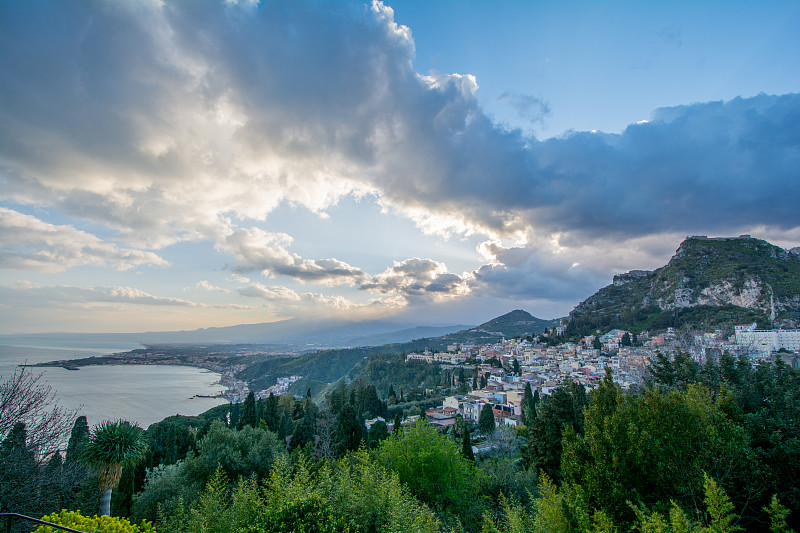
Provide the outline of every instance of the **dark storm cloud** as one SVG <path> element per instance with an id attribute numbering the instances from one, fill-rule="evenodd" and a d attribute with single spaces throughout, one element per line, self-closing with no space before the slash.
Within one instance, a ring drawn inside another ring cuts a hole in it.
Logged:
<path id="1" fill-rule="evenodd" d="M 622 134 L 578 133 L 532 145 L 531 153 L 540 166 L 535 178 L 547 183 L 549 204 L 532 206 L 526 217 L 532 224 L 555 231 L 577 232 L 588 237 L 611 233 L 626 237 L 670 231 L 691 231 L 699 227 L 724 233 L 732 228 L 761 224 L 785 229 L 800 226 L 800 144 L 800 94 L 779 96 L 761 95 L 753 98 L 691 105 L 657 110 L 649 122 L 629 126 Z"/>

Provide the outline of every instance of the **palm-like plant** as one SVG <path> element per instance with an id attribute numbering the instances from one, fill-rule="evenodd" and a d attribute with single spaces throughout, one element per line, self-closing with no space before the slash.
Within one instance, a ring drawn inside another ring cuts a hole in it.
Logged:
<path id="1" fill-rule="evenodd" d="M 143 458 L 147 450 L 147 446 L 142 429 L 123 420 L 102 422 L 95 427 L 82 451 L 83 460 L 89 466 L 98 469 L 98 481 L 100 490 L 103 494 L 101 498 L 100 509 L 100 515 L 110 515 L 110 505 L 112 489 L 118 484 L 124 466 L 135 464 Z"/>

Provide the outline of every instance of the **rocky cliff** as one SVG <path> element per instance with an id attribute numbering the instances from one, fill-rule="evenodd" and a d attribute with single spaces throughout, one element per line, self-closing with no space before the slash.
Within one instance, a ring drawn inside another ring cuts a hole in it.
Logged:
<path id="1" fill-rule="evenodd" d="M 610 327 L 643 329 L 679 326 L 688 323 L 698 326 L 715 326 L 720 324 L 756 321 L 765 327 L 773 324 L 791 327 L 800 323 L 800 255 L 793 249 L 788 251 L 764 241 L 746 236 L 731 238 L 711 238 L 699 236 L 686 238 L 668 264 L 654 271 L 636 270 L 615 276 L 611 285 L 603 288 L 575 308 L 570 315 L 568 333 L 583 334 Z"/>

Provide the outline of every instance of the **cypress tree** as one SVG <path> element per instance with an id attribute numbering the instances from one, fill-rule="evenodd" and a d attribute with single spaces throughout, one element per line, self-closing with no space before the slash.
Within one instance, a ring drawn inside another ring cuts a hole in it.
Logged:
<path id="1" fill-rule="evenodd" d="M 492 408 L 492 405 L 487 403 L 483 407 L 479 416 L 479 429 L 484 436 L 490 435 L 494 432 L 495 428 L 495 420 Z"/>
<path id="2" fill-rule="evenodd" d="M 366 418 L 372 418 L 381 414 L 381 403 L 374 385 L 369 385 L 366 389 L 364 397 L 363 414 Z"/>
<path id="3" fill-rule="evenodd" d="M 340 456 L 350 450 L 357 450 L 361 443 L 364 430 L 364 425 L 355 408 L 351 403 L 346 403 L 342 408 L 337 419 L 336 432 L 336 438 Z"/>
<path id="4" fill-rule="evenodd" d="M 393 384 L 390 384 L 389 387 L 387 395 L 387 398 L 390 399 L 393 397 L 397 398 Z"/>
<path id="5" fill-rule="evenodd" d="M 278 400 L 272 392 L 266 400 L 262 414 L 262 417 L 267 428 L 272 431 L 277 431 L 279 424 Z"/>
<path id="6" fill-rule="evenodd" d="M 516 375 L 520 375 L 521 371 L 521 367 L 519 362 L 517 358 L 513 358 L 513 371 Z"/>
<path id="7" fill-rule="evenodd" d="M 241 407 L 239 403 L 235 403 L 231 405 L 229 415 L 230 413 L 229 428 L 237 428 L 240 417 Z"/>
<path id="8" fill-rule="evenodd" d="M 534 398 L 530 384 L 531 383 L 526 383 L 523 398 L 521 404 L 521 411 L 523 424 L 530 428 L 535 418 L 535 407 Z"/>
<path id="9" fill-rule="evenodd" d="M 624 346 L 631 346 L 631 338 L 628 332 L 624 333 L 621 339 L 621 345 Z"/>
<path id="10" fill-rule="evenodd" d="M 473 453 L 470 436 L 468 428 L 466 428 L 463 434 L 462 445 L 462 455 L 467 459 L 473 462 L 475 461 L 474 453 Z"/>
<path id="11" fill-rule="evenodd" d="M 348 398 L 346 385 L 342 379 L 334 390 L 330 394 L 328 398 L 331 412 L 335 415 L 339 413 L 344 404 L 346 403 Z"/>
<path id="12" fill-rule="evenodd" d="M 74 464 L 79 462 L 81 453 L 80 449 L 88 440 L 90 431 L 88 425 L 86 416 L 79 416 L 74 423 L 70 435 L 66 452 L 66 464 Z"/>
<path id="13" fill-rule="evenodd" d="M 256 427 L 258 422 L 257 418 L 255 398 L 253 391 L 250 391 L 243 405 L 242 412 L 237 424 L 237 429 L 241 430 L 245 426 Z"/>
<path id="14" fill-rule="evenodd" d="M 394 419 L 393 432 L 394 433 L 398 433 L 401 431 L 402 427 L 402 414 L 401 412 L 397 412 Z"/>
<path id="15" fill-rule="evenodd" d="M 303 416 L 298 422 L 292 435 L 290 446 L 292 449 L 302 447 L 311 442 L 316 432 L 317 409 L 311 397 L 307 396 L 303 403 Z"/>

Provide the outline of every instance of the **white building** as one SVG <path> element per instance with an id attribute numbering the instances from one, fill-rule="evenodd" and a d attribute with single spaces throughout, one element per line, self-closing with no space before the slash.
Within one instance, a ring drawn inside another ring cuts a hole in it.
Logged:
<path id="1" fill-rule="evenodd" d="M 781 329 L 775 330 L 757 330 L 755 323 L 748 325 L 739 325 L 734 327 L 735 337 L 737 346 L 763 354 L 770 354 L 776 352 L 782 348 L 791 351 L 800 351 L 800 330 L 785 330 Z"/>

